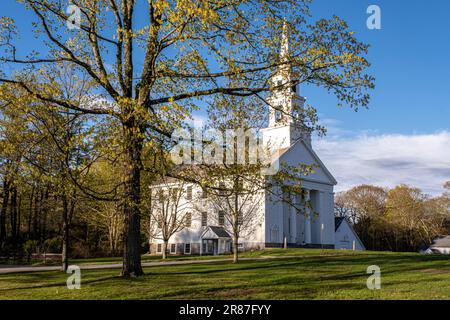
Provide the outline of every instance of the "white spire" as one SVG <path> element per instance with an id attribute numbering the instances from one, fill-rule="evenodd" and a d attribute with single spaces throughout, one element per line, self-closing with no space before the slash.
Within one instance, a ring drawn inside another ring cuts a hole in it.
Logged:
<path id="1" fill-rule="evenodd" d="M 291 81 L 291 68 L 289 62 L 290 57 L 289 46 L 289 38 L 288 25 L 286 19 L 284 19 L 283 24 L 280 44 L 280 48 L 278 60 L 279 64 L 275 73 L 272 77 L 272 81 L 274 85 L 278 85 L 281 80 L 281 83 L 287 83 Z"/>
<path id="2" fill-rule="evenodd" d="M 289 48 L 289 35 L 288 24 L 285 18 L 283 22 L 280 49 L 278 60 L 279 65 L 274 73 L 271 77 L 271 81 L 275 89 L 271 93 L 267 100 L 270 106 L 269 115 L 269 124 L 264 132 L 266 141 L 273 139 L 279 142 L 278 148 L 290 147 L 297 141 L 301 139 L 309 145 L 311 145 L 311 136 L 309 131 L 305 131 L 297 115 L 298 111 L 303 109 L 306 99 L 298 94 L 296 87 L 292 86 L 293 78 Z"/>
<path id="3" fill-rule="evenodd" d="M 280 56 L 280 60 L 283 62 L 288 61 L 289 55 L 289 39 L 288 28 L 286 19 L 284 19 L 283 24 L 282 34 L 281 43 Z"/>

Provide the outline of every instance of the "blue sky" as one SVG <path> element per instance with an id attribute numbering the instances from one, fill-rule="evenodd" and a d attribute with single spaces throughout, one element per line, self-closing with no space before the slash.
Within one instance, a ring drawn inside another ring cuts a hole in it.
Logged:
<path id="1" fill-rule="evenodd" d="M 441 184 L 450 179 L 450 34 L 448 30 L 448 15 L 450 11 L 450 2 L 443 0 L 417 1 L 395 0 L 344 0 L 340 1 L 318 0 L 313 6 L 314 14 L 327 17 L 335 14 L 346 20 L 359 38 L 370 45 L 369 60 L 372 64 L 372 72 L 376 78 L 376 88 L 372 93 L 372 98 L 368 109 L 361 109 L 357 112 L 345 108 L 337 109 L 335 99 L 321 91 L 313 88 L 304 88 L 302 92 L 311 104 L 317 107 L 323 121 L 329 128 L 329 134 L 324 138 L 316 142 L 316 148 L 339 182 L 337 190 L 343 190 L 360 183 L 369 183 L 389 187 L 402 183 L 413 185 L 421 188 L 431 194 L 438 194 L 442 191 Z M 366 26 L 367 15 L 366 10 L 370 4 L 377 4 L 381 10 L 381 30 L 369 30 Z"/>
<path id="2" fill-rule="evenodd" d="M 431 133 L 449 128 L 450 115 L 450 34 L 448 25 L 450 8 L 450 2 L 445 0 L 416 1 L 396 0 L 373 0 L 369 1 L 359 0 L 318 0 L 313 6 L 313 12 L 319 16 L 329 16 L 336 14 L 348 22 L 351 28 L 361 40 L 371 45 L 369 60 L 372 64 L 372 72 L 376 77 L 376 88 L 372 94 L 372 99 L 368 110 L 362 109 L 356 113 L 344 108 L 337 109 L 335 100 L 319 90 L 304 88 L 303 93 L 313 105 L 317 106 L 323 117 L 339 120 L 347 130 L 369 130 L 384 133 L 400 133 L 404 134 L 423 133 Z M 371 4 L 377 4 L 381 10 L 382 30 L 369 30 L 366 26 L 366 9 Z"/>
<path id="3" fill-rule="evenodd" d="M 389 187 L 399 183 L 415 185 L 432 194 L 440 194 L 442 184 L 450 178 L 450 68 L 450 34 L 449 30 L 450 0 L 370 0 L 315 0 L 312 6 L 313 18 L 330 17 L 335 14 L 346 21 L 359 39 L 371 45 L 368 58 L 372 65 L 371 72 L 376 78 L 376 86 L 368 109 L 361 109 L 357 112 L 344 107 L 338 109 L 336 99 L 321 89 L 310 87 L 301 87 L 301 94 L 307 97 L 309 103 L 318 109 L 320 117 L 329 130 L 329 134 L 324 138 L 315 140 L 317 151 L 340 183 L 337 190 L 343 190 L 360 183 L 371 183 Z M 2 1 L 1 15 L 13 16 L 21 29 L 30 27 L 31 16 L 12 0 Z M 381 7 L 382 30 L 369 30 L 366 26 L 367 15 L 366 10 L 371 3 Z M 21 40 L 21 47 L 25 50 L 40 50 L 35 41 L 30 41 L 31 34 L 24 33 Z"/>

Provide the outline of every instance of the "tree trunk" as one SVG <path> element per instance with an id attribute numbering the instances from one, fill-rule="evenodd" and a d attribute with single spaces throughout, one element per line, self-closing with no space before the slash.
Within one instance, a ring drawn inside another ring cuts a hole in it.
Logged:
<path id="1" fill-rule="evenodd" d="M 69 237 L 70 239 L 69 230 L 70 230 L 69 225 L 69 211 L 67 195 L 66 196 L 65 191 L 62 197 L 63 205 L 63 233 L 62 254 L 62 271 L 65 272 L 67 271 L 69 263 Z"/>
<path id="2" fill-rule="evenodd" d="M 148 207 L 149 213 L 148 218 L 149 216 L 148 223 L 148 236 L 149 254 L 153 253 L 151 252 L 152 244 L 152 207 L 152 192 L 150 192 L 149 195 L 149 200 Z M 156 249 L 155 251 L 157 251 Z"/>
<path id="3" fill-rule="evenodd" d="M 49 209 L 49 195 L 50 189 L 49 191 L 49 187 L 47 184 L 44 195 L 43 203 L 41 203 L 41 209 L 40 216 L 42 217 L 40 229 L 40 241 L 43 242 L 47 239 L 47 217 Z"/>
<path id="4" fill-rule="evenodd" d="M 20 239 L 21 227 L 21 215 L 22 199 L 22 195 L 19 195 L 18 199 L 17 214 L 17 228 L 16 235 L 18 239 Z"/>
<path id="5" fill-rule="evenodd" d="M 31 232 L 32 234 L 31 228 L 33 216 L 33 209 L 34 197 L 35 189 L 34 185 L 33 185 L 30 197 L 29 205 L 29 209 L 28 224 L 27 236 L 29 240 L 31 237 Z"/>
<path id="6" fill-rule="evenodd" d="M 33 239 L 40 239 L 40 218 L 42 203 L 43 195 L 43 191 L 39 189 L 40 187 L 39 185 L 38 188 L 38 192 L 36 197 L 35 198 L 34 212 L 33 221 Z"/>
<path id="7" fill-rule="evenodd" d="M 140 189 L 141 167 L 141 154 L 143 146 L 140 130 L 136 126 L 124 125 L 125 160 L 124 177 L 124 250 L 122 275 L 134 277 L 143 275 L 140 252 Z"/>
<path id="8" fill-rule="evenodd" d="M 239 241 L 238 235 L 235 234 L 233 238 L 234 243 L 233 244 L 233 263 L 238 263 L 239 260 L 238 255 L 238 245 Z"/>
<path id="9" fill-rule="evenodd" d="M 162 254 L 162 258 L 164 261 L 167 257 L 168 243 L 168 242 L 169 241 L 164 240 Z"/>
<path id="10" fill-rule="evenodd" d="M 9 199 L 9 182 L 8 184 L 7 179 L 5 176 L 3 184 L 3 202 L 2 207 L 0 211 L 0 248 L 2 248 L 6 242 L 7 235 L 6 232 L 6 217 Z"/>
<path id="11" fill-rule="evenodd" d="M 238 257 L 239 251 L 238 253 L 239 233 L 239 222 L 240 224 L 239 217 L 239 189 L 238 191 L 239 185 L 239 178 L 236 178 L 234 184 L 235 182 L 234 190 L 235 194 L 234 195 L 234 213 L 235 215 L 234 219 L 233 233 L 233 239 L 234 243 L 233 248 L 233 263 L 238 263 Z M 237 150 L 236 147 L 235 150 Z"/>
<path id="12" fill-rule="evenodd" d="M 18 213 L 17 204 L 17 187 L 14 185 L 12 188 L 11 205 L 10 210 L 10 214 L 11 234 L 11 242 L 12 244 L 16 244 L 17 236 L 17 211 Z"/>

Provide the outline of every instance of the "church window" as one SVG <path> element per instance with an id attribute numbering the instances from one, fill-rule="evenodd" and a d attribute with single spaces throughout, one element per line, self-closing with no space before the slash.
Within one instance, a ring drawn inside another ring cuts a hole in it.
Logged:
<path id="1" fill-rule="evenodd" d="M 202 196 L 201 194 L 202 199 L 207 199 L 208 198 L 208 194 L 207 189 L 202 189 Z"/>
<path id="2" fill-rule="evenodd" d="M 191 244 L 189 243 L 185 243 L 184 248 L 184 253 L 187 254 L 191 254 Z"/>
<path id="3" fill-rule="evenodd" d="M 186 190 L 186 199 L 188 200 L 192 200 L 192 186 L 188 186 Z"/>
<path id="4" fill-rule="evenodd" d="M 202 226 L 207 226 L 207 214 L 206 212 L 202 212 L 202 219 L 201 223 L 202 221 Z"/>
<path id="5" fill-rule="evenodd" d="M 185 222 L 186 227 L 191 227 L 192 223 L 192 214 L 193 213 L 190 212 L 186 213 Z"/>
<path id="6" fill-rule="evenodd" d="M 242 225 L 243 223 L 243 215 L 242 211 L 239 211 L 237 219 L 238 219 L 237 221 L 238 225 Z"/>
<path id="7" fill-rule="evenodd" d="M 275 122 L 277 122 L 277 123 L 281 121 L 282 119 L 282 112 L 279 110 L 275 110 Z"/>
<path id="8" fill-rule="evenodd" d="M 219 196 L 226 196 L 226 190 L 225 190 L 226 188 L 225 183 L 221 182 L 220 184 L 219 182 Z"/>
<path id="9" fill-rule="evenodd" d="M 218 220 L 219 226 L 223 226 L 225 222 L 225 216 L 224 211 L 219 211 L 218 214 Z"/>

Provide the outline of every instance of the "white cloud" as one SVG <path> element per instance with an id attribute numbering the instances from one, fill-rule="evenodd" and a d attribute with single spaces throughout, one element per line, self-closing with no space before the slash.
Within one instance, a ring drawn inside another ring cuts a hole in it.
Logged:
<path id="1" fill-rule="evenodd" d="M 403 183 L 417 187 L 428 193 L 436 195 L 442 193 L 442 186 L 444 182 L 450 180 L 450 131 L 444 131 L 433 134 L 410 135 L 366 133 L 351 137 L 341 134 L 329 135 L 314 142 L 315 150 L 338 181 L 337 191 L 345 190 L 357 185 L 365 183 L 387 187 L 391 187 Z"/>
<path id="2" fill-rule="evenodd" d="M 208 119 L 206 115 L 201 114 L 197 113 L 194 113 L 191 120 L 187 121 L 187 123 L 195 128 L 202 128 L 207 123 Z"/>

